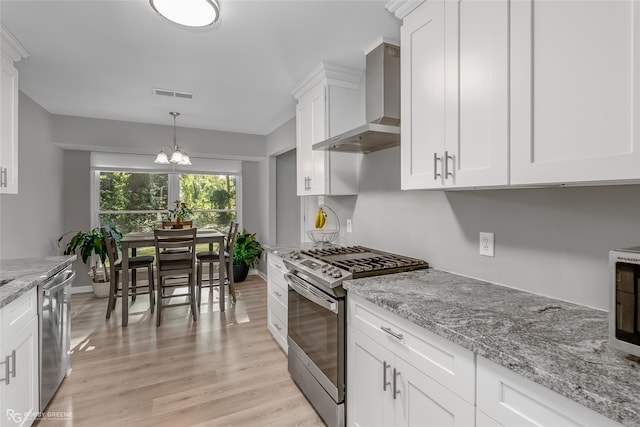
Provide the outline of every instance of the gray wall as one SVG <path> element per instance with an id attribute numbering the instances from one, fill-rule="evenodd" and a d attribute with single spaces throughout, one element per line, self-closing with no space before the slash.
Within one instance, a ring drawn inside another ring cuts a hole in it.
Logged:
<path id="1" fill-rule="evenodd" d="M 296 150 L 293 149 L 276 157 L 276 213 L 275 217 L 276 221 L 276 242 L 279 244 L 295 243 L 300 241 L 300 201 L 297 195 L 296 180 Z"/>
<path id="2" fill-rule="evenodd" d="M 19 104 L 19 195 L 0 195 L 0 259 L 49 256 L 58 254 L 57 239 L 63 232 L 63 150 L 51 143 L 51 118 L 49 113 L 20 91 Z"/>
<path id="3" fill-rule="evenodd" d="M 67 234 L 62 242 L 63 246 L 77 231 L 86 231 L 91 229 L 91 221 L 90 202 L 92 180 L 91 180 L 90 157 L 90 151 L 65 150 L 64 155 L 64 186 L 63 197 L 65 209 L 64 212 L 64 229 Z M 74 282 L 74 286 L 86 286 L 92 284 L 89 275 L 90 267 L 86 264 L 78 257 L 74 265 L 77 274 Z"/>
<path id="4" fill-rule="evenodd" d="M 589 187 L 458 191 L 401 191 L 399 149 L 395 148 L 365 155 L 363 164 L 360 193 L 351 209 L 351 199 L 329 198 L 328 203 L 339 210 L 342 221 L 351 216 L 353 220 L 353 233 L 345 236 L 348 243 L 355 243 L 425 259 L 437 268 L 601 309 L 608 310 L 609 293 L 608 254 L 609 249 L 640 245 L 640 185 Z M 480 231 L 495 232 L 495 259 L 478 255 Z"/>

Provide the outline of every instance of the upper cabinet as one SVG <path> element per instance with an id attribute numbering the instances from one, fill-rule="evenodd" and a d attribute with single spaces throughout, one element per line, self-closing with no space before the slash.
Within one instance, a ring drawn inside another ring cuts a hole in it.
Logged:
<path id="1" fill-rule="evenodd" d="M 361 99 L 360 83 L 362 71 L 323 62 L 301 82 L 296 87 L 292 93 L 298 101 L 296 109 L 297 169 L 297 194 L 301 196 L 312 195 L 352 195 L 358 193 L 358 178 L 362 154 L 343 153 L 312 150 L 312 145 L 362 124 L 365 120 Z"/>
<path id="2" fill-rule="evenodd" d="M 508 184 L 508 6 L 507 0 L 468 0 L 454 1 L 431 0 L 422 4 L 404 19 L 401 31 L 402 90 L 402 113 L 401 176 L 403 189 L 426 189 L 456 187 L 499 186 Z"/>
<path id="3" fill-rule="evenodd" d="M 572 183 L 636 179 L 640 178 L 640 139 L 638 135 L 640 89 L 634 81 L 638 76 L 637 59 L 640 52 L 639 3 L 634 1 L 563 1 L 530 0 L 511 2 L 511 184 Z"/>
<path id="4" fill-rule="evenodd" d="M 30 55 L 5 27 L 0 25 L 1 51 L 0 100 L 0 194 L 18 194 L 18 101 L 19 93 L 18 70 L 14 67 L 14 63 Z"/>
<path id="5" fill-rule="evenodd" d="M 576 185 L 640 181 L 640 89 L 637 59 L 640 55 L 640 3 L 632 0 L 610 1 L 508 0 L 429 0 L 416 7 L 416 1 L 393 1 L 386 7 L 402 19 L 402 188 L 413 189 L 569 184 Z"/>

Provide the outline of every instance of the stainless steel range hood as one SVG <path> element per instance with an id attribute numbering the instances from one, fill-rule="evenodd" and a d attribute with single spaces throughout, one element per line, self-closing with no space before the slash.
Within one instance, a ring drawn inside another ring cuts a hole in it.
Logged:
<path id="1" fill-rule="evenodd" d="M 366 102 L 366 119 L 368 123 L 356 128 L 313 145 L 313 150 L 327 150 L 356 153 L 367 153 L 400 145 L 400 47 L 386 43 L 382 43 L 366 55 L 366 90 L 365 94 Z"/>

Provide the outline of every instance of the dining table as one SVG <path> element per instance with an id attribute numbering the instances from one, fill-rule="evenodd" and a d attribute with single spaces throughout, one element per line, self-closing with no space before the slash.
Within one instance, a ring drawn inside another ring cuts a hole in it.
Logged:
<path id="1" fill-rule="evenodd" d="M 120 239 L 122 255 L 122 259 L 121 263 L 122 269 L 122 327 L 128 326 L 128 319 L 129 275 L 129 258 L 135 255 L 136 248 L 149 247 L 155 247 L 155 240 L 153 232 L 132 232 L 125 235 Z M 224 243 L 225 235 L 217 230 L 213 229 L 198 229 L 196 233 L 196 243 L 209 243 L 209 251 L 213 251 L 213 245 L 217 243 L 219 252 L 219 275 L 220 291 L 219 303 L 221 312 L 225 311 L 225 266 Z"/>

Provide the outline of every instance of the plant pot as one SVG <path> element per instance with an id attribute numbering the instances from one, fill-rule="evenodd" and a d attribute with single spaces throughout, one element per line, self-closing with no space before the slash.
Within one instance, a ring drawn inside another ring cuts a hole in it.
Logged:
<path id="1" fill-rule="evenodd" d="M 110 282 L 92 282 L 93 292 L 94 290 L 94 295 L 99 298 L 105 298 L 109 296 L 110 290 Z"/>
<path id="2" fill-rule="evenodd" d="M 236 283 L 241 282 L 245 280 L 248 274 L 249 270 L 249 266 L 245 264 L 240 264 L 242 265 L 233 265 L 233 271 L 234 283 Z"/>

